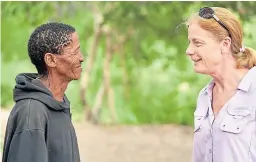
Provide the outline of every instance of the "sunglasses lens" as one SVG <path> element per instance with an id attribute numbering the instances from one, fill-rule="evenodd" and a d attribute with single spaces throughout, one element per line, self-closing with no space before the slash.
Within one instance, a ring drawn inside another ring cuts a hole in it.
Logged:
<path id="1" fill-rule="evenodd" d="M 227 27 L 226 27 L 224 23 L 223 23 L 218 19 L 216 15 L 215 16 L 214 18 L 214 10 L 212 8 L 208 7 L 204 7 L 200 9 L 199 12 L 199 16 L 205 19 L 209 19 L 213 18 L 224 28 L 228 31 L 230 37 L 231 39 L 231 35 L 230 32 Z"/>
<path id="2" fill-rule="evenodd" d="M 201 8 L 199 11 L 199 16 L 206 19 L 209 19 L 213 17 L 212 15 L 214 14 L 214 10 L 208 7 L 203 7 L 205 8 Z"/>

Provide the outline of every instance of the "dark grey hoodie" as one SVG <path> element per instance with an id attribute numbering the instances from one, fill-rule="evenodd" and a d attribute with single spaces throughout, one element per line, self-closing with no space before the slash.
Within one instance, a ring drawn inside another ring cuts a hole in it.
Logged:
<path id="1" fill-rule="evenodd" d="M 71 122 L 70 104 L 65 95 L 63 102 L 59 102 L 53 98 L 52 93 L 44 86 L 40 80 L 35 79 L 38 74 L 27 74 L 19 74 L 16 78 L 16 85 L 14 89 L 14 100 L 16 103 L 11 112 L 8 120 L 5 137 L 3 155 L 3 162 L 80 162 L 77 140 L 74 128 Z"/>

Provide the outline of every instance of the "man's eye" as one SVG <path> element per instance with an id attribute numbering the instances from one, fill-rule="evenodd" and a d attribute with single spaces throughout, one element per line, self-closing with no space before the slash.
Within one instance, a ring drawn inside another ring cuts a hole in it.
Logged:
<path id="1" fill-rule="evenodd" d="M 73 54 L 71 55 L 75 55 L 79 52 L 76 51 L 71 53 Z"/>

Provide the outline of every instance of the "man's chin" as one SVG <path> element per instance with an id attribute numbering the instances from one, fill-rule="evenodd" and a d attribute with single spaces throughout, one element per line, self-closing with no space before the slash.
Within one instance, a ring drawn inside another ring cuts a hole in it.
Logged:
<path id="1" fill-rule="evenodd" d="M 78 76 L 75 76 L 71 79 L 74 80 L 79 80 L 81 77 L 81 75 L 76 75 Z"/>

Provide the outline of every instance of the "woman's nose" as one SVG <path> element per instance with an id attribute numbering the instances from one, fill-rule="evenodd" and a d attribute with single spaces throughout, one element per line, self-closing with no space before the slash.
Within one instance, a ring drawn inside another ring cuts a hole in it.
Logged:
<path id="1" fill-rule="evenodd" d="M 193 49 L 192 49 L 190 45 L 189 45 L 186 50 L 186 54 L 189 55 L 193 55 L 195 53 Z"/>

